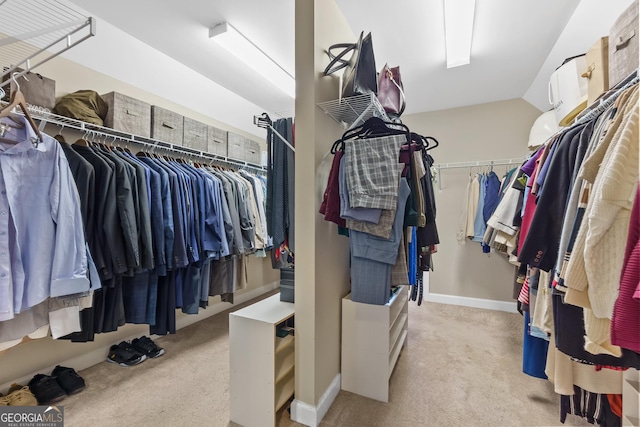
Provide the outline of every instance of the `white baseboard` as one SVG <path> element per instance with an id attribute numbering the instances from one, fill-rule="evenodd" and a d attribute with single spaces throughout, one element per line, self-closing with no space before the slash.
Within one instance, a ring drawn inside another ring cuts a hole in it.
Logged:
<path id="1" fill-rule="evenodd" d="M 291 419 L 296 422 L 312 427 L 317 427 L 326 414 L 337 395 L 340 390 L 341 379 L 341 375 L 338 373 L 334 378 L 329 386 L 322 395 L 317 406 L 313 406 L 301 401 L 294 399 L 291 405 Z"/>
<path id="2" fill-rule="evenodd" d="M 13 380 L 9 383 L 5 384 L 0 384 L 0 390 L 5 390 L 9 388 L 12 383 L 27 384 L 36 373 L 49 373 L 58 365 L 73 367 L 77 372 L 95 365 L 104 361 L 111 345 L 116 344 L 122 341 L 130 341 L 144 334 L 148 335 L 148 325 L 133 325 L 127 324 L 124 328 L 129 327 L 131 335 L 114 337 L 115 341 L 108 340 L 105 344 L 88 351 L 81 348 L 81 344 L 76 344 L 80 353 L 76 356 L 63 360 L 58 361 L 53 365 Z M 220 302 L 211 305 L 205 310 L 200 310 L 199 315 L 181 315 L 178 311 L 176 321 L 176 330 L 181 329 L 229 309 L 235 305 L 243 303 L 275 289 L 279 286 L 279 281 L 275 281 L 239 294 L 234 295 L 234 305 Z M 150 336 L 154 339 L 160 337 L 155 335 Z M 98 334 L 101 336 L 108 336 L 108 334 Z"/>
<path id="3" fill-rule="evenodd" d="M 471 307 L 517 313 L 517 303 L 511 302 L 492 300 L 468 297 L 454 296 L 455 295 L 437 294 L 429 293 L 424 295 L 424 301 L 439 303 Z"/>
<path id="4" fill-rule="evenodd" d="M 430 290 L 430 276 L 428 272 L 423 272 L 424 301 L 439 303 L 494 310 L 516 313 L 517 311 L 517 303 L 515 302 L 502 301 L 452 295 L 431 293 Z"/>

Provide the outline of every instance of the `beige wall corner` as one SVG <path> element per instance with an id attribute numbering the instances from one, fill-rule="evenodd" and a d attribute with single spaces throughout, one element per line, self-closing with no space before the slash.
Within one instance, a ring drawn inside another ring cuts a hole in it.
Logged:
<path id="1" fill-rule="evenodd" d="M 334 0 L 296 0 L 296 168 L 295 219 L 297 231 L 296 258 L 296 400 L 314 409 L 340 372 L 340 321 L 341 298 L 349 292 L 348 239 L 337 234 L 337 228 L 334 224 L 326 222 L 318 212 L 327 176 L 321 172 L 330 166 L 331 156 L 323 163 L 323 158 L 335 140 L 339 138 L 343 131 L 342 127 L 330 119 L 316 104 L 322 101 L 338 98 L 337 78 L 323 76 L 322 72 L 328 61 L 325 51 L 331 44 L 355 40 L 354 35 Z"/>
<path id="2" fill-rule="evenodd" d="M 411 130 L 426 136 L 433 136 L 440 142 L 440 146 L 430 152 L 436 163 L 479 161 L 498 159 L 524 158 L 528 153 L 527 143 L 531 126 L 541 112 L 522 98 L 485 104 L 404 116 L 403 121 Z M 430 293 L 503 301 L 512 301 L 513 266 L 501 255 L 493 253 L 489 255 L 483 253 L 479 243 L 469 241 L 464 245 L 459 245 L 456 240 L 456 228 L 470 172 L 477 173 L 479 168 L 466 169 L 447 169 L 441 171 L 440 184 L 435 185 L 437 212 L 437 223 L 440 240 L 438 251 L 434 256 L 434 271 L 430 273 Z M 500 177 L 506 172 L 506 166 L 498 166 L 493 169 Z"/>

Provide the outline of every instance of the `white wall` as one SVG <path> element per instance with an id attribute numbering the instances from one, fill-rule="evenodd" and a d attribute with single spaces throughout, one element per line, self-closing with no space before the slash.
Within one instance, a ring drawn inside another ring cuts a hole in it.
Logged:
<path id="1" fill-rule="evenodd" d="M 541 112 L 522 99 L 516 99 L 472 106 L 404 116 L 403 121 L 411 130 L 421 134 L 435 137 L 441 144 L 430 152 L 436 163 L 460 162 L 518 158 L 524 158 L 528 153 L 527 144 L 530 127 Z M 440 240 L 438 251 L 434 256 L 434 270 L 429 276 L 430 291 L 439 294 L 504 301 L 512 301 L 513 267 L 500 254 L 483 254 L 479 243 L 469 241 L 463 247 L 456 242 L 456 233 L 460 209 L 470 173 L 470 169 L 447 169 L 441 171 L 441 189 L 436 183 L 437 223 Z M 500 175 L 504 174 L 506 167 L 495 167 L 495 172 Z M 475 168 L 471 171 L 477 173 L 479 169 Z"/>

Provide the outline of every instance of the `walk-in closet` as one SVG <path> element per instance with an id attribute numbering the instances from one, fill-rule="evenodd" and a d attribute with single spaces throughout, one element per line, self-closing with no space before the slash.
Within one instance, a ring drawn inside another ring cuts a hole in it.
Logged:
<path id="1" fill-rule="evenodd" d="M 0 0 L 0 426 L 314 426 L 640 426 L 640 177 L 638 0 L 530 2 L 499 0 L 380 1 L 326 0 L 239 1 Z"/>

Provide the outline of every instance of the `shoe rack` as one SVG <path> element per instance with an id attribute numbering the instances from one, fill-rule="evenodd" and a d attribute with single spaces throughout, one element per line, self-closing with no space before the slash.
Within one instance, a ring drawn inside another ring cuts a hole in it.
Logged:
<path id="1" fill-rule="evenodd" d="M 229 314 L 230 370 L 230 420 L 245 427 L 254 427 L 275 426 L 276 415 L 294 394 L 295 382 L 295 340 L 294 335 L 283 335 L 283 325 L 292 325 L 294 318 L 294 303 L 280 301 L 280 295 L 277 294 Z"/>
<path id="2" fill-rule="evenodd" d="M 342 322 L 341 389 L 384 402 L 389 402 L 389 381 L 401 351 L 406 343 L 408 328 L 408 286 L 400 286 L 386 305 L 377 305 L 353 302 L 348 294 L 342 301 Z"/>

